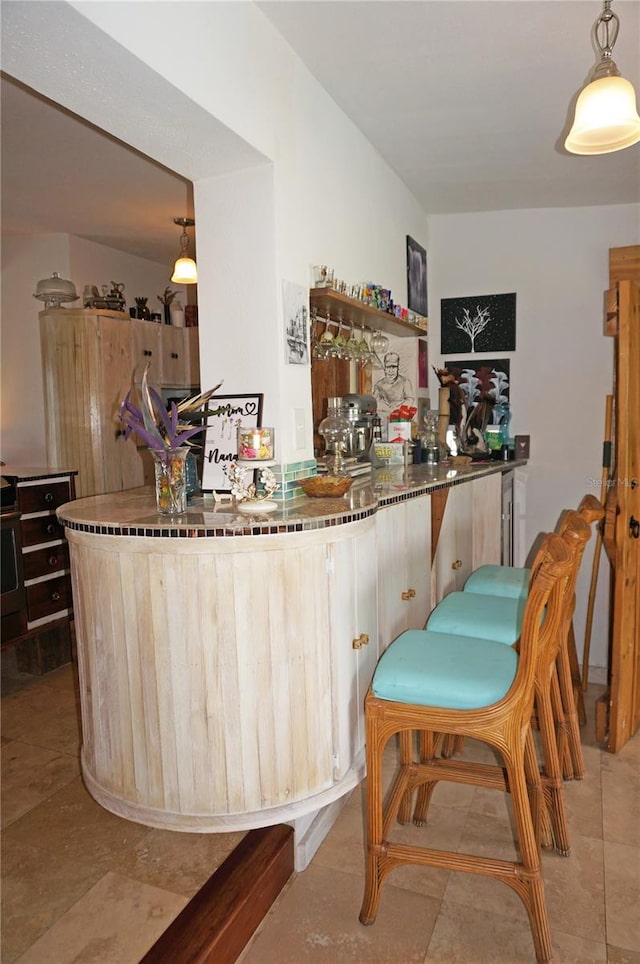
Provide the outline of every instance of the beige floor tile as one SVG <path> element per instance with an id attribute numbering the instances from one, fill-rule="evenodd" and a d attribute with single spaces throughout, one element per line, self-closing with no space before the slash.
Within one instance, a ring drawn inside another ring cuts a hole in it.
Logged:
<path id="1" fill-rule="evenodd" d="M 630 814 L 638 815 L 640 811 L 640 730 L 622 749 L 619 754 L 602 754 L 602 786 L 604 839 L 609 842 L 613 842 L 631 845 L 640 848 L 640 819 L 628 820 Z"/>
<path id="2" fill-rule="evenodd" d="M 245 835 L 243 832 L 220 834 L 202 834 L 157 830 L 152 830 L 133 848 L 122 852 L 112 863 L 111 869 L 122 875 L 189 898 L 198 891 Z"/>
<path id="3" fill-rule="evenodd" d="M 136 964 L 186 904 L 186 899 L 109 872 L 83 897 L 61 917 L 47 933 L 31 946 L 20 959 L 20 964 L 128 964 Z"/>
<path id="4" fill-rule="evenodd" d="M 591 748 L 586 748 L 585 757 L 586 771 L 584 779 L 580 781 L 568 781 L 564 783 L 565 800 L 570 842 L 576 836 L 590 836 L 602 840 L 603 830 L 602 786 L 600 767 L 600 752 Z"/>
<path id="5" fill-rule="evenodd" d="M 490 913 L 445 899 L 437 920 L 424 964 L 531 964 L 535 963 L 533 940 L 526 912 L 517 919 L 497 913 Z M 606 949 L 604 943 L 600 945 L 564 934 L 551 932 L 554 951 L 554 964 L 606 964 Z"/>
<path id="6" fill-rule="evenodd" d="M 385 884 L 376 921 L 370 927 L 361 925 L 358 919 L 362 897 L 361 887 L 354 887 L 352 875 L 334 871 L 313 862 L 279 898 L 251 943 L 240 959 L 244 964 L 301 964 L 318 961 L 328 964 L 347 962 L 365 964 L 409 964 L 423 961 L 438 909 L 439 901 Z"/>
<path id="7" fill-rule="evenodd" d="M 80 743 L 80 724 L 75 693 L 67 688 L 59 689 L 48 685 L 44 698 L 42 686 L 33 686 L 2 698 L 1 705 L 2 732 L 4 736 L 17 741 L 47 748 L 74 755 L 78 755 Z"/>
<path id="8" fill-rule="evenodd" d="M 79 775 L 80 766 L 77 757 L 59 752 L 14 741 L 9 741 L 3 745 L 0 753 L 2 784 L 1 797 L 2 805 L 1 825 L 3 829 Z"/>
<path id="9" fill-rule="evenodd" d="M 102 871 L 84 862 L 74 861 L 32 846 L 9 841 L 3 832 L 2 839 L 2 958 L 3 964 L 10 964 L 44 933 L 100 879 Z"/>
<path id="10" fill-rule="evenodd" d="M 76 778 L 12 824 L 2 834 L 3 840 L 37 847 L 66 858 L 87 863 L 105 872 L 114 868 L 118 862 L 131 854 L 151 832 L 150 828 L 125 820 L 108 812 L 92 799 L 84 787 L 80 778 Z"/>
<path id="11" fill-rule="evenodd" d="M 606 908 L 606 932 L 608 942 L 616 946 L 640 953 L 640 849 L 622 844 L 605 842 L 604 850 Z"/>
<path id="12" fill-rule="evenodd" d="M 604 883 L 603 846 L 601 840 L 574 835 L 571 840 L 572 848 L 570 857 L 562 857 L 554 853 L 543 854 L 543 872 L 549 917 L 552 930 L 585 938 L 598 944 L 605 942 Z"/>
<path id="13" fill-rule="evenodd" d="M 640 964 L 640 952 L 630 951 L 626 949 L 609 945 L 607 949 L 608 951 L 607 964 Z"/>

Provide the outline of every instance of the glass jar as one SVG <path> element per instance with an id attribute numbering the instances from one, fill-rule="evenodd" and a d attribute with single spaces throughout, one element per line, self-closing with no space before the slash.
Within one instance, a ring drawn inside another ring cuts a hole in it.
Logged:
<path id="1" fill-rule="evenodd" d="M 160 515 L 178 515 L 187 511 L 186 459 L 190 449 L 184 446 L 179 448 L 162 451 L 151 450 L 154 459 L 155 481 L 155 489 L 157 510 Z"/>

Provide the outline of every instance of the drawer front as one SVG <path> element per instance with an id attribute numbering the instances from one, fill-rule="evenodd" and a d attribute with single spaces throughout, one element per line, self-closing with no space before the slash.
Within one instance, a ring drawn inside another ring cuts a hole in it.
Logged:
<path id="1" fill-rule="evenodd" d="M 31 622 L 71 607 L 72 603 L 71 584 L 69 576 L 64 575 L 26 587 L 28 620 Z"/>
<path id="2" fill-rule="evenodd" d="M 25 579 L 31 579 L 69 568 L 69 546 L 65 543 L 41 549 L 34 552 L 23 554 L 23 562 Z"/>
<path id="3" fill-rule="evenodd" d="M 71 497 L 69 481 L 63 481 L 22 487 L 18 487 L 18 496 L 20 509 L 23 514 L 44 511 L 52 510 L 69 501 Z"/>
<path id="4" fill-rule="evenodd" d="M 29 546 L 64 538 L 64 527 L 58 520 L 54 514 L 45 516 L 29 519 L 22 519 L 21 524 L 22 546 Z"/>

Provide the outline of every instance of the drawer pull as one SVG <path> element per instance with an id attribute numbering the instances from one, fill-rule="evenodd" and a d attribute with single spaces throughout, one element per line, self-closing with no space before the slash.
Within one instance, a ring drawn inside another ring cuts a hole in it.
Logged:
<path id="1" fill-rule="evenodd" d="M 144 349 L 143 351 L 143 355 L 147 357 L 151 357 L 153 353 L 152 351 L 148 349 Z"/>
<path id="2" fill-rule="evenodd" d="M 50 556 L 48 560 L 48 563 L 51 568 L 58 568 L 60 564 L 59 558 L 56 556 Z"/>
<path id="3" fill-rule="evenodd" d="M 171 353 L 171 358 L 177 360 L 179 356 L 178 357 L 178 353 L 174 352 Z"/>
<path id="4" fill-rule="evenodd" d="M 46 526 L 46 530 L 45 530 L 47 534 L 52 535 L 57 531 L 57 527 L 55 523 L 50 523 Z"/>
<path id="5" fill-rule="evenodd" d="M 54 500 L 54 494 L 51 492 L 46 492 L 44 496 L 44 502 L 49 504 L 53 502 Z"/>
<path id="6" fill-rule="evenodd" d="M 352 648 L 356 650 L 369 643 L 369 637 L 366 633 L 361 633 L 359 637 L 352 640 Z"/>
<path id="7" fill-rule="evenodd" d="M 406 601 L 415 597 L 416 595 L 416 590 L 411 588 L 401 593 L 401 598 Z"/>
<path id="8" fill-rule="evenodd" d="M 55 602 L 59 601 L 61 597 L 60 593 L 56 591 L 51 593 L 51 600 Z"/>
<path id="9" fill-rule="evenodd" d="M 458 570 L 461 569 L 463 564 L 461 560 L 457 560 L 452 563 L 452 567 L 450 567 L 454 570 Z"/>

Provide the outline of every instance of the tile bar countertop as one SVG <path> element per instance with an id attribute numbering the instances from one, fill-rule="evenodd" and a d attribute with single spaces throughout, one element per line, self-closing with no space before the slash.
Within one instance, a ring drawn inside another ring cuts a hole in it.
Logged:
<path id="1" fill-rule="evenodd" d="M 357 478 L 348 494 L 339 498 L 309 498 L 303 495 L 268 512 L 243 513 L 231 502 L 220 502 L 205 494 L 195 497 L 184 514 L 176 517 L 162 516 L 156 512 L 154 488 L 144 487 L 108 494 L 83 498 L 59 507 L 57 515 L 68 528 L 97 534 L 147 537 L 196 538 L 270 535 L 314 530 L 345 524 L 371 516 L 379 508 L 424 495 L 435 490 L 526 465 L 526 459 L 506 462 L 497 461 L 457 464 L 446 462 L 435 465 L 390 466 L 375 470 L 363 481 Z"/>

